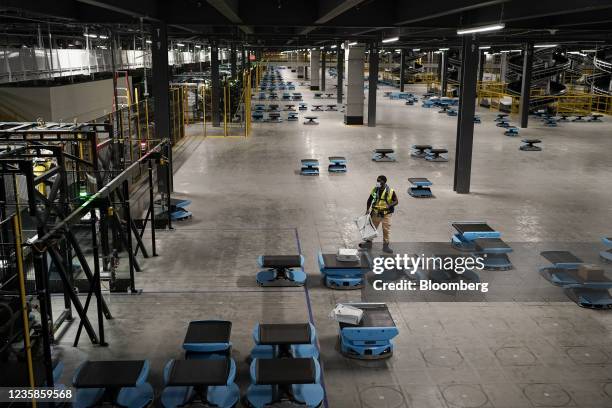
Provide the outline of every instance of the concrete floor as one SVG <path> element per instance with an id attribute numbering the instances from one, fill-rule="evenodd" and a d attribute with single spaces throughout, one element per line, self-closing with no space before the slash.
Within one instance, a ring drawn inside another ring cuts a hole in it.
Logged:
<path id="1" fill-rule="evenodd" d="M 605 123 L 563 123 L 557 128 L 546 128 L 535 118 L 519 138 L 509 138 L 493 123 L 495 112 L 479 109 L 483 124 L 475 125 L 471 195 L 456 195 L 452 190 L 456 119 L 429 109 L 383 98 L 384 87 L 379 90 L 377 127 L 344 126 L 341 112 L 318 112 L 320 126 L 305 126 L 300 122 L 254 124 L 252 136 L 246 139 L 204 139 L 194 124 L 177 160 L 185 162 L 175 174 L 176 196 L 191 199 L 193 218 L 157 235 L 159 257 L 142 262 L 145 270 L 137 275 L 137 287 L 143 289 L 142 295 L 114 295 L 108 300 L 115 318 L 105 325 L 109 348 L 92 347 L 84 336 L 79 348 L 70 347 L 77 324 L 73 324 L 55 348 L 66 364 L 64 382 L 68 383 L 76 365 L 86 359 L 149 359 L 152 364 L 151 382 L 160 390 L 163 362 L 181 356 L 181 344 L 189 320 L 216 318 L 232 320 L 233 356 L 239 365 L 238 382 L 245 391 L 248 377 L 246 359 L 252 347 L 251 331 L 256 322 L 305 322 L 311 319 L 317 327 L 324 373 L 327 406 L 337 408 L 440 408 L 473 407 L 499 408 L 552 407 L 608 408 L 612 406 L 612 313 L 582 309 L 566 299 L 561 292 L 540 278 L 536 268 L 546 263 L 537 254 L 543 248 L 578 250 L 597 261 L 600 236 L 609 235 L 612 216 L 612 160 L 612 119 L 606 116 Z M 400 204 L 393 218 L 393 242 L 449 242 L 452 220 L 487 220 L 517 252 L 511 256 L 517 268 L 489 276 L 508 289 L 488 298 L 433 302 L 429 299 L 391 299 L 389 307 L 400 332 L 392 359 L 376 362 L 346 360 L 337 352 L 337 324 L 327 316 L 337 302 L 368 300 L 367 291 L 333 291 L 322 286 L 315 259 L 319 249 L 330 251 L 359 242 L 353 219 L 364 211 L 367 197 L 378 174 L 385 174 L 398 193 Z M 307 288 L 259 288 L 255 282 L 257 255 L 300 252 L 306 257 Z M 409 157 L 411 144 L 426 143 L 450 149 L 449 163 L 430 163 Z M 429 177 L 436 199 L 420 200 L 407 196 L 408 177 Z M 298 174 L 300 158 L 319 158 L 322 169 L 320 177 L 303 177 Z M 394 147 L 399 160 L 395 163 L 373 163 L 370 158 L 373 148 Z M 348 160 L 348 174 L 335 175 L 327 173 L 327 156 L 344 155 Z M 522 137 L 541 137 L 543 152 L 523 152 L 518 149 Z M 298 86 L 310 105 L 313 92 Z M 410 86 L 420 96 L 423 86 Z M 287 79 L 297 80 L 286 70 Z"/>

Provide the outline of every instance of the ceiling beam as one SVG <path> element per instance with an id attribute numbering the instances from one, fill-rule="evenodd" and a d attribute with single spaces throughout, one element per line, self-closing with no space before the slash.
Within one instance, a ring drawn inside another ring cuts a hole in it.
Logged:
<path id="1" fill-rule="evenodd" d="M 452 1 L 452 6 L 447 8 L 441 7 L 441 2 L 398 2 L 397 16 L 405 16 L 394 25 L 405 25 L 449 15 L 461 13 L 466 11 L 470 11 L 485 7 L 494 6 L 511 0 L 491 0 L 485 1 L 463 0 Z"/>
<path id="2" fill-rule="evenodd" d="M 137 11 L 128 9 L 115 5 L 104 2 L 97 0 L 76 0 L 76 2 L 81 3 L 100 8 L 139 19 L 141 18 L 148 21 L 159 22 L 160 20 L 153 15 L 151 15 L 156 13 L 153 13 L 145 11 Z M 154 4 L 156 2 L 150 2 Z"/>
<path id="3" fill-rule="evenodd" d="M 556 0 L 514 0 L 504 6 L 503 14 L 501 21 L 508 23 L 518 22 L 571 14 L 577 21 L 580 19 L 580 13 L 607 9 L 612 8 L 612 2 L 609 0 L 581 0 L 577 2 L 567 2 Z M 471 13 L 462 15 L 465 22 L 474 25 L 483 25 L 495 23 L 500 21 L 500 14 L 498 7 L 492 8 L 490 7 L 477 10 Z M 540 20 L 531 28 L 547 28 L 549 24 L 542 26 Z M 510 27 L 514 26 L 510 23 Z M 529 26 L 527 24 L 522 27 Z"/>
<path id="4" fill-rule="evenodd" d="M 356 6 L 365 0 L 338 0 L 334 1 L 328 0 L 319 0 L 319 16 L 315 23 L 316 24 L 322 24 L 326 23 L 342 14 Z"/>
<path id="5" fill-rule="evenodd" d="M 252 27 L 245 25 L 238 13 L 238 0 L 233 0 L 231 5 L 229 0 L 206 0 L 212 6 L 232 23 L 237 25 L 244 33 L 249 34 L 253 34 L 254 32 Z"/>

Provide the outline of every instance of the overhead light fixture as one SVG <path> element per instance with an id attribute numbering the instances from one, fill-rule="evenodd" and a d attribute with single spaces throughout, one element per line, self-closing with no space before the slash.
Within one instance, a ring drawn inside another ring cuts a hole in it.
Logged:
<path id="1" fill-rule="evenodd" d="M 570 54 L 575 55 L 579 55 L 585 57 L 588 55 L 585 53 L 584 53 L 577 51 L 571 51 L 567 53 Z"/>
<path id="2" fill-rule="evenodd" d="M 325 48 L 322 46 L 321 45 L 320 50 L 323 50 Z"/>
<path id="3" fill-rule="evenodd" d="M 490 46 L 479 46 L 479 49 L 484 50 L 490 49 L 492 47 Z"/>
<path id="4" fill-rule="evenodd" d="M 201 47 L 201 45 L 196 45 L 193 47 L 200 49 Z"/>
<path id="5" fill-rule="evenodd" d="M 347 45 L 352 46 L 359 44 L 356 42 L 351 42 Z"/>
<path id="6" fill-rule="evenodd" d="M 450 49 L 448 48 L 439 48 L 439 51 L 447 51 Z"/>
<path id="7" fill-rule="evenodd" d="M 186 46 L 182 43 L 176 43 L 176 46 L 179 47 L 183 47 Z"/>
<path id="8" fill-rule="evenodd" d="M 581 52 L 586 53 L 593 53 L 598 51 L 595 49 L 584 49 L 582 50 L 581 51 Z"/>
<path id="9" fill-rule="evenodd" d="M 421 51 L 420 50 L 420 48 L 413 48 L 412 51 L 417 52 Z"/>
<path id="10" fill-rule="evenodd" d="M 106 46 L 98 46 L 98 48 L 106 50 L 104 49 L 108 49 L 107 48 Z"/>
<path id="11" fill-rule="evenodd" d="M 399 37 L 390 37 L 392 38 L 387 38 L 382 40 L 382 43 L 387 43 L 394 42 L 399 40 Z"/>
<path id="12" fill-rule="evenodd" d="M 148 44 L 152 44 L 152 41 L 150 40 L 146 40 L 147 45 Z"/>
<path id="13" fill-rule="evenodd" d="M 559 45 L 557 44 L 538 44 L 533 46 L 535 47 L 533 48 L 545 48 L 556 47 Z"/>
<path id="14" fill-rule="evenodd" d="M 74 44 L 68 44 L 68 47 L 74 47 Z"/>
<path id="15" fill-rule="evenodd" d="M 98 38 L 101 39 L 108 39 L 108 36 L 104 35 L 98 35 Z"/>
<path id="16" fill-rule="evenodd" d="M 92 38 L 96 38 L 99 37 L 95 34 L 91 34 L 85 33 L 84 36 L 87 37 Z"/>
<path id="17" fill-rule="evenodd" d="M 460 29 L 457 30 L 457 34 L 460 35 L 475 33 L 484 32 L 494 31 L 503 29 L 506 25 L 504 23 L 501 23 L 497 24 L 477 27 L 472 28 Z"/>
<path id="18" fill-rule="evenodd" d="M 331 48 L 333 49 L 337 48 L 337 45 L 332 45 Z"/>

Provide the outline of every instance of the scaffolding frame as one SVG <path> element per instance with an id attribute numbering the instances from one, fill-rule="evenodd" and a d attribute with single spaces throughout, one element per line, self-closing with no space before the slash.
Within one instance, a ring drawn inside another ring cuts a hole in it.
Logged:
<path id="1" fill-rule="evenodd" d="M 136 267 L 136 250 L 141 249 L 144 256 L 148 256 L 142 237 L 150 220 L 152 253 L 156 256 L 153 164 L 171 167 L 170 156 L 171 142 L 167 139 L 157 141 L 155 146 L 142 152 L 141 156 L 126 167 L 124 145 L 128 140 L 115 138 L 112 124 L 80 123 L 69 124 L 17 123 L 0 123 L 0 144 L 4 149 L 0 154 L 0 172 L 2 179 L 0 186 L 0 226 L 4 235 L 10 223 L 14 221 L 18 263 L 23 266 L 28 258 L 33 265 L 35 284 L 23 285 L 22 296 L 36 296 L 40 310 L 46 385 L 53 386 L 51 347 L 55 334 L 63 323 L 73 320 L 73 309 L 79 317 L 79 326 L 73 343 L 77 347 L 83 327 L 93 345 L 107 346 L 104 334 L 104 319 L 112 319 L 112 315 L 101 294 L 101 273 L 100 248 L 104 265 L 109 261 L 109 225 L 114 239 L 118 238 L 128 254 L 130 291 L 136 293 L 134 274 Z M 148 169 L 149 205 L 147 217 L 139 232 L 131 217 L 129 180 L 144 166 Z M 54 322 L 51 306 L 48 257 L 62 283 L 64 298 L 64 310 Z M 89 263 L 73 230 L 75 224 L 83 225 L 83 218 L 87 213 L 92 243 L 93 269 Z M 87 283 L 85 305 L 76 294 L 72 262 L 75 254 Z M 35 236 L 25 237 L 21 213 L 36 225 Z M 51 163 L 45 172 L 35 175 L 33 165 L 33 160 L 46 160 Z M 92 300 L 97 304 L 97 333 L 87 314 Z M 81 185 L 86 187 L 91 178 L 95 179 L 94 192 L 82 194 Z M 105 166 L 99 155 L 104 149 L 111 160 Z M 172 171 L 164 171 L 167 186 L 171 185 Z M 19 182 L 25 180 L 25 194 L 21 193 Z M 22 279 L 23 271 L 21 267 L 18 280 Z M 166 191 L 166 197 L 170 202 L 170 192 Z M 170 227 L 170 211 L 168 211 L 168 226 Z M 133 237 L 136 241 L 134 252 Z"/>

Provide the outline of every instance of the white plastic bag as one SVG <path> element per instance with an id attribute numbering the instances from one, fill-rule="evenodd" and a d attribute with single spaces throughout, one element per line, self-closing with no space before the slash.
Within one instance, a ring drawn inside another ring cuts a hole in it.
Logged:
<path id="1" fill-rule="evenodd" d="M 362 318 L 363 314 L 363 310 L 349 305 L 343 304 L 337 304 L 335 308 L 330 312 L 330 317 L 338 322 L 351 324 L 355 325 L 359 324 Z"/>
<path id="2" fill-rule="evenodd" d="M 372 222 L 371 218 L 369 213 L 362 216 L 358 217 L 355 221 L 358 228 L 361 236 L 363 240 L 371 240 L 377 237 L 378 233 Z"/>

